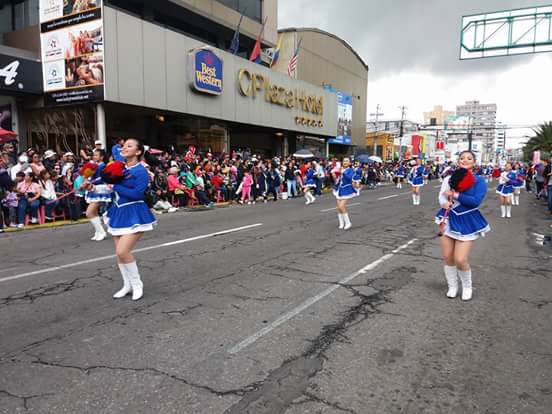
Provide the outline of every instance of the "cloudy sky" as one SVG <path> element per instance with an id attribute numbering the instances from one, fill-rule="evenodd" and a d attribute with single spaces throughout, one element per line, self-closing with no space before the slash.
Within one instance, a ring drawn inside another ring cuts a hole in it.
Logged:
<path id="1" fill-rule="evenodd" d="M 552 119 L 552 53 L 459 61 L 460 24 L 462 15 L 474 14 L 518 8 L 552 4 L 551 0 L 308 0 L 279 0 L 279 27 L 316 27 L 335 34 L 350 43 L 370 67 L 368 90 L 368 110 L 373 113 L 379 102 L 385 118 L 400 118 L 400 104 L 408 107 L 407 118 L 418 121 L 423 121 L 423 112 L 432 109 L 433 105 L 441 104 L 454 111 L 456 105 L 475 99 L 485 103 L 498 103 L 498 120 L 510 125 L 532 125 Z M 513 130 L 510 137 L 526 134 L 528 130 Z"/>

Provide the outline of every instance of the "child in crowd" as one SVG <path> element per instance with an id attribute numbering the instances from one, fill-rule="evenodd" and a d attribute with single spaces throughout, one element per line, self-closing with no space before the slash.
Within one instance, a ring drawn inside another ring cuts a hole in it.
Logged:
<path id="1" fill-rule="evenodd" d="M 10 227 L 17 227 L 17 214 L 18 200 L 18 196 L 16 192 L 16 185 L 14 182 L 11 187 L 5 193 L 4 197 L 1 202 L 2 206 L 8 213 L 8 221 Z"/>
<path id="2" fill-rule="evenodd" d="M 242 204 L 247 200 L 248 204 L 251 204 L 251 191 L 253 183 L 253 179 L 251 175 L 250 171 L 245 171 L 241 186 L 241 192 L 242 194 L 240 203 L 242 203 Z"/>

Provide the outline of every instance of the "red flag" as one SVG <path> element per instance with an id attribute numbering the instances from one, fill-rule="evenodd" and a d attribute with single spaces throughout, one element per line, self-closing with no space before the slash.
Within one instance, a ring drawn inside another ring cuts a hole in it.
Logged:
<path id="1" fill-rule="evenodd" d="M 256 63 L 261 63 L 261 39 L 264 32 L 264 29 L 267 19 L 266 17 L 262 25 L 261 30 L 257 38 L 253 49 L 250 56 L 250 61 L 254 61 Z"/>

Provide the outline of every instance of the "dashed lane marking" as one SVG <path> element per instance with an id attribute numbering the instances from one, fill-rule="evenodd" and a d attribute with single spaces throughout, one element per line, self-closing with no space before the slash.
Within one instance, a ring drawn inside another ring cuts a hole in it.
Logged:
<path id="1" fill-rule="evenodd" d="M 276 328 L 288 321 L 319 301 L 332 293 L 343 285 L 349 282 L 360 275 L 374 269 L 381 264 L 390 259 L 396 254 L 405 249 L 418 240 L 412 239 L 394 250 L 346 277 L 342 279 L 338 282 L 320 293 L 310 298 L 292 310 L 282 315 L 264 328 L 240 342 L 227 351 L 231 354 L 236 354 L 269 333 Z"/>
<path id="2" fill-rule="evenodd" d="M 327 212 L 332 211 L 337 209 L 334 207 L 332 208 L 321 210 L 319 211 L 323 212 Z M 361 205 L 361 203 L 351 203 L 353 204 L 348 204 L 348 207 L 352 207 L 354 206 Z"/>
<path id="3" fill-rule="evenodd" d="M 249 225 L 233 228 L 212 233 L 193 237 L 141 248 L 133 250 L 133 253 L 138 253 L 147 251 L 181 244 L 208 238 L 224 235 L 231 233 L 252 229 L 264 225 L 261 223 L 258 223 Z M 93 263 L 115 258 L 117 255 L 110 255 L 102 256 L 67 264 L 52 267 L 34 271 L 19 274 L 7 277 L 0 278 L 0 283 L 23 278 L 65 269 L 87 264 Z"/>

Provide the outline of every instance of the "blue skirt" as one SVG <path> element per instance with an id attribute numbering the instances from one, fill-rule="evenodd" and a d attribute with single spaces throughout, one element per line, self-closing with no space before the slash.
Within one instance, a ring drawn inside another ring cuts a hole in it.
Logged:
<path id="1" fill-rule="evenodd" d="M 445 235 L 457 240 L 464 241 L 474 240 L 490 231 L 490 227 L 487 221 L 478 209 L 474 209 L 464 213 L 457 213 L 451 210 L 446 220 L 446 226 Z M 435 218 L 436 224 L 440 224 L 445 216 L 445 209 L 441 208 L 438 212 Z"/>
<path id="2" fill-rule="evenodd" d="M 412 179 L 409 179 L 409 183 L 413 186 L 416 187 L 420 187 L 424 185 L 424 178 L 422 177 L 416 177 Z"/>
<path id="3" fill-rule="evenodd" d="M 157 221 L 144 201 L 137 201 L 135 202 L 125 203 L 120 205 L 115 201 L 104 215 L 104 221 L 107 226 L 107 231 L 114 236 L 118 236 L 135 233 L 149 231 L 153 230 L 153 226 Z"/>
<path id="4" fill-rule="evenodd" d="M 337 200 L 345 200 L 350 199 L 356 197 L 361 193 L 357 190 L 351 185 L 349 186 L 341 187 L 334 189 L 333 193 Z"/>
<path id="5" fill-rule="evenodd" d="M 513 185 L 499 184 L 496 189 L 496 193 L 502 196 L 507 197 L 513 194 Z"/>

